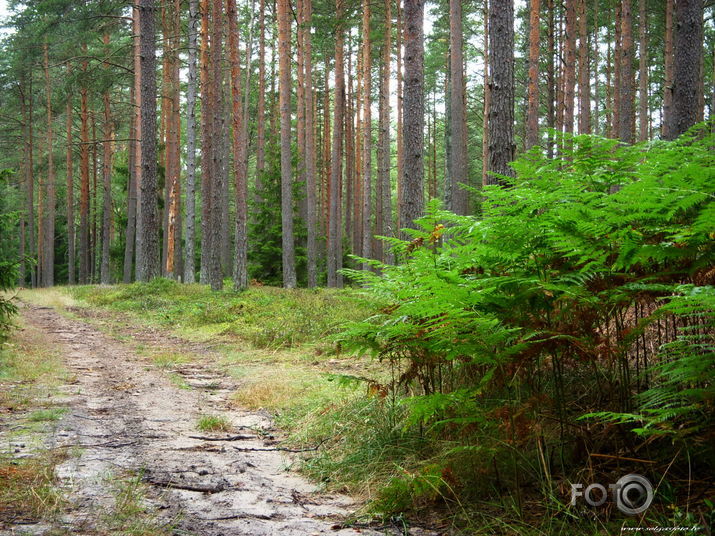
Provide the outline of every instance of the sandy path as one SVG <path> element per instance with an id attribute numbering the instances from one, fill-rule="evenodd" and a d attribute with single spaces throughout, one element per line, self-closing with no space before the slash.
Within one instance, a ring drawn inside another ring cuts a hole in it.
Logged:
<path id="1" fill-rule="evenodd" d="M 315 535 L 390 534 L 367 529 L 340 528 L 340 522 L 355 504 L 346 496 L 318 494 L 314 485 L 287 469 L 291 460 L 281 451 L 235 449 L 273 449 L 260 431 L 272 427 L 269 418 L 261 413 L 229 409 L 224 401 L 228 390 L 180 389 L 171 384 L 166 374 L 149 367 L 126 346 L 80 321 L 66 318 L 50 308 L 27 306 L 22 311 L 25 321 L 45 331 L 49 340 L 56 343 L 66 357 L 67 366 L 76 377 L 75 383 L 64 388 L 70 409 L 52 437 L 52 446 L 79 446 L 81 453 L 58 466 L 58 472 L 74 506 L 65 521 L 74 533 L 94 534 L 97 515 L 113 503 L 112 475 L 143 474 L 143 480 L 151 485 L 149 500 L 165 520 L 178 519 L 175 534 L 211 535 Z M 230 419 L 241 439 L 233 441 L 210 441 L 189 437 L 205 435 L 196 431 L 195 424 L 201 414 L 219 412 Z"/>

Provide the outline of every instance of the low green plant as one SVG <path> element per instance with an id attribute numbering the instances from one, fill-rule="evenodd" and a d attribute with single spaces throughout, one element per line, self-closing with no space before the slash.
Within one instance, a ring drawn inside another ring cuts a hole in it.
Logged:
<path id="1" fill-rule="evenodd" d="M 66 409 L 62 408 L 52 408 L 48 409 L 44 409 L 33 411 L 28 417 L 29 422 L 47 422 L 56 421 L 60 420 L 65 413 L 66 413 Z"/>
<path id="2" fill-rule="evenodd" d="M 100 287 L 88 286 L 69 289 L 73 296 L 90 304 L 129 313 L 147 321 L 180 329 L 183 336 L 212 337 L 219 335 L 241 340 L 256 348 L 280 349 L 320 343 L 340 330 L 344 322 L 358 319 L 368 314 L 370 307 L 356 291 L 339 291 L 332 289 L 300 289 L 288 290 L 271 287 L 255 286 L 241 293 L 230 291 L 212 292 L 208 287 L 201 285 L 183 285 L 171 280 L 157 279 L 149 283 Z"/>
<path id="3" fill-rule="evenodd" d="M 225 417 L 213 415 L 202 415 L 199 419 L 196 425 L 197 429 L 204 432 L 226 432 L 232 430 L 232 425 Z"/>
<path id="4" fill-rule="evenodd" d="M 13 325 L 12 318 L 17 314 L 17 308 L 11 299 L 5 294 L 15 287 L 17 279 L 17 267 L 15 262 L 0 261 L 0 345 L 5 342 Z M 7 215 L 0 215 L 0 232 L 2 232 L 4 223 L 3 222 Z"/>
<path id="5" fill-rule="evenodd" d="M 340 347 L 375 356 L 394 370 L 393 381 L 385 387 L 405 410 L 402 428 L 416 431 L 441 456 L 413 460 L 405 467 L 406 474 L 391 480 L 376 504 L 385 509 L 414 507 L 431 481 L 421 476 L 440 473 L 457 495 L 474 501 L 509 495 L 519 517 L 525 514 L 526 488 L 539 490 L 541 507 L 556 512 L 564 508 L 552 499 L 553 480 L 569 478 L 589 463 L 588 451 L 619 457 L 613 442 L 618 427 L 591 429 L 577 419 L 584 414 L 625 415 L 640 406 L 641 431 L 695 436 L 700 443 L 713 432 L 713 285 L 715 281 L 715 160 L 713 136 L 703 126 L 675 141 L 623 146 L 618 141 L 586 136 L 565 137 L 561 156 L 550 159 L 537 147 L 513 163 L 516 177 L 501 177 L 508 187 L 490 186 L 483 189 L 482 218 L 454 215 L 432 202 L 407 240 L 386 239 L 401 262 L 393 266 L 370 261 L 374 271 L 344 270 L 345 274 L 371 291 L 372 299 L 384 305 L 363 321 L 351 323 L 339 337 Z M 708 448 L 684 451 L 676 463 L 677 470 L 688 465 L 687 453 L 705 467 L 713 467 Z M 668 460 L 672 449 L 663 443 L 651 455 Z M 445 501 L 442 492 L 432 498 Z"/>
<path id="6" fill-rule="evenodd" d="M 127 536 L 168 536 L 175 533 L 172 521 L 167 522 L 160 519 L 157 514 L 146 502 L 146 486 L 143 482 L 141 475 L 113 480 L 113 493 L 115 501 L 113 506 L 101 517 L 102 525 L 112 534 L 119 534 Z"/>

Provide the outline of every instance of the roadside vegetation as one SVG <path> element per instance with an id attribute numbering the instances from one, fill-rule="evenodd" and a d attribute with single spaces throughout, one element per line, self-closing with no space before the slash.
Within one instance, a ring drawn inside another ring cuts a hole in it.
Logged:
<path id="1" fill-rule="evenodd" d="M 9 333 L 7 341 L 0 347 L 0 439 L 2 447 L 0 451 L 0 529 L 7 525 L 54 520 L 63 510 L 65 503 L 62 492 L 58 488 L 54 468 L 66 458 L 68 454 L 62 449 L 58 450 L 46 449 L 44 442 L 64 412 L 57 399 L 57 387 L 69 379 L 62 363 L 62 358 L 46 341 L 41 332 L 14 319 L 13 323 L 18 328 Z"/>
<path id="2" fill-rule="evenodd" d="M 129 286 L 79 287 L 68 290 L 79 305 L 105 308 L 188 338 L 214 341 L 226 371 L 243 381 L 233 400 L 244 407 L 270 409 L 294 446 L 322 446 L 302 460 L 302 469 L 329 489 L 348 491 L 368 499 L 366 508 L 356 516 L 424 517 L 425 507 L 438 522 L 481 534 L 569 534 L 576 524 L 583 535 L 626 527 L 712 524 L 713 386 L 713 190 L 712 139 L 694 137 L 677 143 L 618 148 L 617 142 L 585 137 L 563 140 L 577 148 L 569 157 L 548 161 L 530 153 L 514 165 L 518 173 L 509 190 L 487 188 L 482 219 L 456 216 L 433 204 L 408 241 L 391 240 L 402 262 L 395 266 L 376 264 L 378 272 L 345 271 L 365 290 L 286 290 L 257 286 L 241 293 L 212 293 L 204 287 L 162 280 Z M 613 508 L 570 507 L 570 483 L 613 482 L 628 471 L 646 475 L 656 488 L 657 500 L 643 517 L 627 518 Z M 687 480 L 695 465 L 703 478 Z"/>

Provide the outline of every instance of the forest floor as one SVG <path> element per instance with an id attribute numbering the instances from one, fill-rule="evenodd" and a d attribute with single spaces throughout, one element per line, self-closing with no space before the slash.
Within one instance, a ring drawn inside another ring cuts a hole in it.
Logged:
<path id="1" fill-rule="evenodd" d="M 0 534 L 123 534 L 136 535 L 191 534 L 199 536 L 237 535 L 390 534 L 438 534 L 424 529 L 346 523 L 361 501 L 336 493 L 327 493 L 292 470 L 297 456 L 280 445 L 282 436 L 268 411 L 240 407 L 232 396 L 239 381 L 212 365 L 219 361 L 210 343 L 185 340 L 157 326 L 129 322 L 115 314 L 95 308 L 57 307 L 39 292 L 30 299 L 23 298 L 20 317 L 21 330 L 14 345 L 26 367 L 37 368 L 51 355 L 54 362 L 44 375 L 27 378 L 0 377 L 0 388 L 7 400 L 0 400 L 0 439 L 4 452 L 0 458 L 0 478 L 11 484 L 0 492 Z M 271 373 L 281 375 L 280 362 Z"/>

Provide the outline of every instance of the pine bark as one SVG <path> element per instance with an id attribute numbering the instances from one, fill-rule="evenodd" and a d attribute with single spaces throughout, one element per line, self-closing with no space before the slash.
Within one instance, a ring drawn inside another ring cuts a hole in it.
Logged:
<path id="1" fill-rule="evenodd" d="M 491 93 L 489 49 L 489 2 L 485 0 L 483 10 L 483 51 L 482 49 L 484 67 L 483 76 L 483 100 L 482 113 L 483 117 L 482 126 L 482 185 L 488 184 L 489 154 L 489 131 L 488 124 L 490 105 L 490 97 Z"/>
<path id="2" fill-rule="evenodd" d="M 593 125 L 592 129 L 594 133 L 598 135 L 601 133 L 600 126 L 600 71 L 599 62 L 600 54 L 599 33 L 600 29 L 599 24 L 600 10 L 600 4 L 599 0 L 595 0 L 594 5 L 593 30 L 591 51 L 593 62 L 592 72 L 594 73 L 594 90 Z"/>
<path id="3" fill-rule="evenodd" d="M 450 157 L 451 161 L 450 170 L 450 203 L 447 208 L 458 214 L 467 214 L 469 203 L 468 192 L 459 185 L 469 184 L 468 177 L 467 151 L 466 106 L 464 87 L 464 70 L 462 16 L 462 0 L 450 0 L 449 5 L 450 35 L 450 75 L 451 79 L 450 112 L 450 142 L 451 146 Z"/>
<path id="4" fill-rule="evenodd" d="M 403 97 L 404 113 L 403 126 L 404 148 L 403 195 L 400 220 L 403 227 L 416 228 L 415 221 L 423 215 L 424 207 L 424 35 L 424 0 L 404 0 L 404 61 L 405 67 Z"/>
<path id="5" fill-rule="evenodd" d="M 196 204 L 196 109 L 197 83 L 197 38 L 199 22 L 198 0 L 190 0 L 189 5 L 188 40 L 188 66 L 186 128 L 187 145 L 186 186 L 186 221 L 185 244 L 184 279 L 185 283 L 195 283 L 195 250 L 196 238 L 195 234 L 196 226 L 195 216 Z"/>
<path id="6" fill-rule="evenodd" d="M 317 286 L 317 215 L 318 211 L 316 195 L 316 155 L 314 101 L 312 63 L 312 40 L 311 36 L 312 18 L 312 0 L 303 0 L 303 23 L 306 27 L 303 44 L 304 48 L 304 58 L 305 102 L 306 106 L 305 115 L 305 164 L 307 211 L 307 283 L 310 288 Z"/>
<path id="7" fill-rule="evenodd" d="M 344 15 L 344 0 L 336 0 L 335 6 L 338 23 L 336 30 L 335 53 L 335 84 L 334 115 L 331 150 L 331 167 L 329 179 L 329 214 L 327 260 L 327 287 L 342 287 L 342 276 L 337 272 L 341 269 L 342 259 L 342 232 L 341 217 L 342 165 L 345 95 L 344 58 L 344 31 L 342 19 Z"/>
<path id="8" fill-rule="evenodd" d="M 528 77 L 528 100 L 527 121 L 526 150 L 532 147 L 539 144 L 539 128 L 538 124 L 539 106 L 539 62 L 540 20 L 540 0 L 530 0 L 529 66 Z"/>
<path id="9" fill-rule="evenodd" d="M 181 253 L 181 212 L 180 208 L 181 192 L 180 174 L 181 170 L 180 156 L 181 150 L 180 129 L 180 73 L 179 52 L 180 18 L 181 4 L 180 0 L 174 0 L 167 5 L 166 13 L 169 36 L 166 44 L 167 52 L 168 87 L 164 91 L 167 104 L 167 115 L 166 160 L 165 179 L 167 183 L 168 199 L 167 198 L 166 249 L 164 271 L 167 277 L 174 278 L 180 275 Z"/>
<path id="10" fill-rule="evenodd" d="M 25 257 L 31 257 L 35 255 L 36 245 L 35 205 L 34 200 L 35 195 L 34 160 L 33 109 L 32 76 L 26 83 L 23 75 L 20 82 L 21 105 L 24 127 L 25 153 L 25 166 L 24 170 L 26 214 L 27 224 L 27 247 L 24 252 L 25 256 L 22 260 L 22 266 L 25 266 Z M 31 288 L 37 287 L 37 270 L 34 263 L 30 262 L 28 267 Z"/>
<path id="11" fill-rule="evenodd" d="M 621 45 L 618 58 L 619 68 L 618 113 L 617 135 L 623 143 L 631 144 L 634 140 L 633 126 L 634 122 L 634 89 L 632 21 L 631 0 L 622 0 L 620 21 L 621 33 Z"/>
<path id="12" fill-rule="evenodd" d="M 372 64 L 370 34 L 370 21 L 371 17 L 370 0 L 363 0 L 362 32 L 363 36 L 362 51 L 362 76 L 363 88 L 362 92 L 363 104 L 363 123 L 362 164 L 363 168 L 362 201 L 362 255 L 367 258 L 372 257 L 372 239 L 373 235 L 371 226 L 372 222 L 372 127 L 371 100 L 371 71 Z M 364 271 L 368 268 L 368 264 L 363 264 Z"/>
<path id="13" fill-rule="evenodd" d="M 265 0 L 260 0 L 259 11 L 259 62 L 257 108 L 257 128 L 256 163 L 255 188 L 257 201 L 261 200 L 262 180 L 265 167 L 265 145 L 266 141 L 265 124 L 265 98 L 266 86 L 265 79 L 266 75 L 265 46 Z"/>
<path id="14" fill-rule="evenodd" d="M 49 53 L 47 40 L 44 42 L 44 68 L 46 87 L 46 99 L 47 129 L 46 136 L 48 155 L 47 177 L 45 183 L 45 201 L 46 205 L 43 216 L 42 224 L 44 229 L 43 234 L 42 280 L 42 287 L 50 287 L 54 285 L 54 255 L 55 221 L 56 191 L 53 146 L 53 130 L 52 123 L 53 119 L 52 108 L 52 89 L 49 68 Z"/>
<path id="15" fill-rule="evenodd" d="M 677 0 L 675 15 L 676 22 L 674 36 L 674 69 L 671 123 L 668 129 L 668 139 L 674 139 L 684 133 L 698 121 L 698 89 L 699 85 L 701 57 L 703 53 L 703 0 Z"/>
<path id="16" fill-rule="evenodd" d="M 21 77 L 19 87 L 21 112 L 23 124 L 23 138 L 24 142 L 23 153 L 24 158 L 23 175 L 25 199 L 25 214 L 23 218 L 23 227 L 21 231 L 20 258 L 20 279 L 19 284 L 24 287 L 26 282 L 26 271 L 29 271 L 31 287 L 36 287 L 36 271 L 32 262 L 27 262 L 27 257 L 35 254 L 34 191 L 33 142 L 31 77 L 29 83 L 25 81 L 24 73 Z"/>
<path id="17" fill-rule="evenodd" d="M 672 139 L 673 137 L 670 132 L 671 127 L 673 122 L 672 117 L 672 106 L 674 79 L 674 33 L 673 29 L 674 23 L 674 0 L 666 0 L 665 11 L 664 61 L 664 80 L 663 85 L 664 89 L 663 100 L 663 118 L 662 135 L 664 139 Z"/>
<path id="18" fill-rule="evenodd" d="M 156 122 L 156 104 L 157 92 L 156 88 L 155 27 L 155 0 L 139 0 L 140 37 L 141 106 L 142 152 L 141 156 L 142 170 L 140 188 L 140 202 L 138 209 L 137 235 L 141 237 L 137 244 L 136 259 L 136 280 L 141 281 L 149 281 L 159 275 L 159 223 L 156 198 L 157 189 L 156 144 L 157 127 Z"/>
<path id="19" fill-rule="evenodd" d="M 89 280 L 90 255 L 89 242 L 90 225 L 89 216 L 90 177 L 89 156 L 90 151 L 88 115 L 88 90 L 84 79 L 80 88 L 80 119 L 81 123 L 80 130 L 80 221 L 79 234 L 80 238 L 79 253 L 79 284 L 87 284 Z M 87 70 L 87 61 L 82 61 L 82 68 L 84 74 Z M 86 45 L 81 48 L 86 51 Z"/>
<path id="20" fill-rule="evenodd" d="M 397 57 L 396 74 L 396 91 L 397 95 L 396 118 L 397 180 L 397 230 L 402 227 L 403 186 L 404 168 L 404 112 L 403 89 L 404 76 L 403 69 L 403 52 L 404 30 L 402 0 L 396 0 L 396 53 Z"/>
<path id="21" fill-rule="evenodd" d="M 578 64 L 579 73 L 578 77 L 579 109 L 578 130 L 579 134 L 591 134 L 591 102 L 590 79 L 589 53 L 588 34 L 588 20 L 586 8 L 586 0 L 578 0 L 578 17 L 579 39 Z"/>
<path id="22" fill-rule="evenodd" d="M 649 136 L 648 132 L 649 120 L 648 91 L 648 68 L 647 64 L 648 54 L 648 36 L 647 32 L 648 22 L 648 16 L 646 6 L 646 0 L 639 0 L 639 141 L 643 142 L 647 140 Z"/>
<path id="23" fill-rule="evenodd" d="M 621 106 L 621 84 L 622 48 L 623 44 L 622 35 L 622 1 L 618 0 L 615 5 L 614 24 L 613 68 L 612 112 L 612 123 L 611 136 L 617 138 L 619 137 Z"/>
<path id="24" fill-rule="evenodd" d="M 491 97 L 489 111 L 489 172 L 509 176 L 513 174 L 508 164 L 513 160 L 514 154 L 513 132 L 514 112 L 514 60 L 513 56 L 514 40 L 514 8 L 512 0 L 506 1 L 491 1 L 489 8 L 489 45 L 491 72 Z M 490 174 L 487 178 L 487 184 L 501 184 L 502 180 Z"/>
<path id="25" fill-rule="evenodd" d="M 241 133 L 245 119 L 242 112 L 241 99 L 241 75 L 238 51 L 239 47 L 239 42 L 236 4 L 235 0 L 227 0 L 227 12 L 229 27 L 228 35 L 229 39 L 229 58 L 231 69 L 232 121 L 232 136 L 235 173 L 236 207 L 236 237 L 233 282 L 235 291 L 247 288 L 248 284 L 247 255 L 247 187 L 245 174 L 241 171 L 242 152 L 241 148 L 242 140 Z"/>
<path id="26" fill-rule="evenodd" d="M 223 262 L 227 247 L 225 234 L 227 225 L 226 207 L 227 203 L 224 163 L 225 159 L 224 152 L 227 133 L 224 129 L 223 75 L 222 62 L 222 42 L 224 33 L 223 24 L 223 0 L 211 0 L 210 64 L 210 95 L 212 100 L 210 110 L 210 134 L 213 139 L 210 166 L 211 172 L 210 207 L 208 227 L 211 248 L 209 252 L 208 267 L 208 282 L 212 290 L 220 290 L 223 286 Z"/>
<path id="27" fill-rule="evenodd" d="M 574 133 L 574 104 L 576 81 L 576 46 L 577 24 L 577 13 L 576 4 L 578 0 L 566 0 L 566 21 L 564 45 L 564 83 L 563 106 L 563 124 L 565 133 Z"/>
<path id="28" fill-rule="evenodd" d="M 133 99 L 132 122 L 133 126 L 132 145 L 133 164 L 130 176 L 130 184 L 128 190 L 127 224 L 125 232 L 125 247 L 123 273 L 123 283 L 129 283 L 132 279 L 135 250 L 138 238 L 136 231 L 138 218 L 139 188 L 141 177 L 141 75 L 140 50 L 139 39 L 140 33 L 138 7 L 134 6 L 132 12 L 133 34 L 133 69 L 134 73 L 133 88 Z"/>
<path id="29" fill-rule="evenodd" d="M 74 205 L 74 182 L 73 159 L 73 119 L 72 96 L 68 95 L 66 107 L 66 209 L 67 231 L 68 267 L 68 282 L 71 286 L 76 283 L 75 260 L 75 240 Z"/>
<path id="30" fill-rule="evenodd" d="M 290 44 L 291 34 L 290 21 L 291 11 L 290 0 L 277 0 L 277 7 L 279 42 L 279 74 L 280 78 L 279 97 L 280 115 L 281 191 L 282 262 L 283 276 L 283 287 L 288 288 L 295 288 L 297 284 L 295 262 L 295 249 L 293 227 L 293 203 L 291 157 L 291 70 Z"/>
<path id="31" fill-rule="evenodd" d="M 104 128 L 103 131 L 103 157 L 102 161 L 103 195 L 102 228 L 102 242 L 100 276 L 100 283 L 106 285 L 111 283 L 110 264 L 111 226 L 112 216 L 111 181 L 113 150 L 112 142 L 113 130 L 111 113 L 109 89 L 106 89 L 103 95 Z M 110 40 L 109 34 L 105 33 L 103 38 L 104 47 L 108 47 Z"/>
<path id="32" fill-rule="evenodd" d="M 392 48 L 391 38 L 392 28 L 392 15 L 391 8 L 392 0 L 385 0 L 385 28 L 382 52 L 379 100 L 379 127 L 378 150 L 378 178 L 381 193 L 380 198 L 381 207 L 379 216 L 381 220 L 380 233 L 384 236 L 389 237 L 393 236 L 391 188 L 390 172 L 391 168 L 390 112 L 390 105 L 389 101 L 390 89 L 391 56 Z M 391 251 L 385 244 L 383 252 L 382 260 L 387 263 L 395 262 Z"/>
<path id="33" fill-rule="evenodd" d="M 200 80 L 201 96 L 201 131 L 202 135 L 201 154 L 201 247 L 200 270 L 200 284 L 209 284 L 209 265 L 210 255 L 213 248 L 211 241 L 210 225 L 212 178 L 212 170 L 213 136 L 211 130 L 212 118 L 212 85 L 210 79 L 209 28 L 210 15 L 209 10 L 209 0 L 201 0 L 200 8 L 201 18 Z"/>

